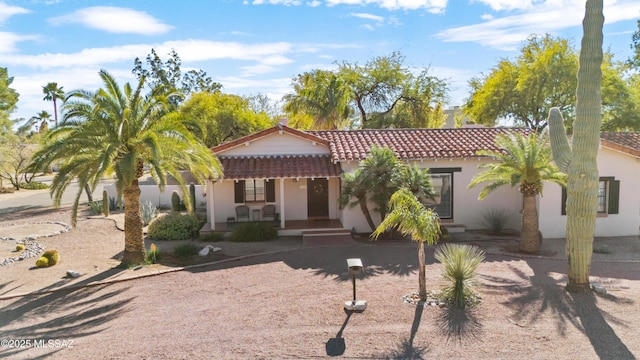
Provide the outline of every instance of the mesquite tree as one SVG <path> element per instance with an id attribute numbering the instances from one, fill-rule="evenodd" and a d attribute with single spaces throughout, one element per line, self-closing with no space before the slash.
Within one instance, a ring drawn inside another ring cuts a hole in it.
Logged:
<path id="1" fill-rule="evenodd" d="M 576 116 L 573 128 L 573 139 L 570 147 L 563 126 L 563 120 L 558 108 L 551 109 L 548 122 L 550 127 L 551 144 L 555 161 L 559 168 L 568 174 L 566 212 L 566 252 L 569 265 L 567 291 L 572 292 L 586 292 L 590 290 L 589 279 L 589 272 L 593 247 L 593 239 L 595 226 L 599 175 L 596 160 L 600 137 L 602 96 L 601 91 L 602 74 L 601 67 L 603 56 L 602 46 L 603 40 L 603 0 L 587 0 L 585 16 L 583 23 L 583 35 L 579 60 L 578 81 L 576 93 Z"/>

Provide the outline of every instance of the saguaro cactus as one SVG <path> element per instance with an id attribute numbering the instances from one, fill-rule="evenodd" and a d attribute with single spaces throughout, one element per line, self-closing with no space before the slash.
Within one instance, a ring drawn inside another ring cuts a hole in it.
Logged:
<path id="1" fill-rule="evenodd" d="M 191 206 L 192 213 L 195 213 L 196 209 L 196 192 L 195 185 L 192 181 L 189 186 L 189 190 Z"/>
<path id="2" fill-rule="evenodd" d="M 180 212 L 180 196 L 178 192 L 177 191 L 173 191 L 171 198 L 171 211 L 176 213 L 179 212 Z"/>
<path id="3" fill-rule="evenodd" d="M 106 218 L 107 216 L 108 218 L 110 209 L 109 206 L 109 199 L 107 190 L 103 190 L 102 197 L 102 202 L 103 212 Z"/>
<path id="4" fill-rule="evenodd" d="M 590 292 L 589 275 L 595 226 L 599 175 L 596 160 L 599 145 L 601 121 L 601 90 L 602 74 L 601 67 L 603 56 L 602 46 L 603 40 L 602 30 L 604 21 L 603 10 L 603 0 L 587 0 L 585 16 L 583 23 L 583 35 L 579 60 L 578 83 L 576 94 L 576 115 L 573 128 L 574 132 L 571 146 L 569 145 L 560 111 L 556 108 L 551 109 L 548 120 L 553 154 L 558 167 L 568 174 L 566 212 L 566 251 L 568 262 L 568 283 L 565 289 L 570 292 Z"/>

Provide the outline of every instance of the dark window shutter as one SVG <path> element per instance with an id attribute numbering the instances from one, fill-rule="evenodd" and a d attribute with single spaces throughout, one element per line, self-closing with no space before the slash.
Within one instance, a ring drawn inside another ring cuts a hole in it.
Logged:
<path id="1" fill-rule="evenodd" d="M 566 215 L 566 207 L 567 195 L 567 191 L 565 187 L 562 187 L 561 204 L 561 215 Z"/>
<path id="2" fill-rule="evenodd" d="M 609 189 L 608 190 L 608 214 L 618 214 L 619 210 L 619 194 L 620 180 L 612 180 L 608 182 Z"/>
<path id="3" fill-rule="evenodd" d="M 265 182 L 266 202 L 275 202 L 275 179 L 269 179 Z"/>
<path id="4" fill-rule="evenodd" d="M 244 190 L 245 192 L 245 181 L 243 180 L 239 180 L 234 183 L 234 202 L 237 203 L 244 203 L 245 201 Z"/>

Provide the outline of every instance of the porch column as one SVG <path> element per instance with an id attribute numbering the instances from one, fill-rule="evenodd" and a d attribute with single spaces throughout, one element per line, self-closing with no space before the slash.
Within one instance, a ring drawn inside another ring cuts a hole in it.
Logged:
<path id="1" fill-rule="evenodd" d="M 284 190 L 284 183 L 285 179 L 281 177 L 280 182 L 280 228 L 283 229 L 285 228 L 285 211 Z"/>
<path id="2" fill-rule="evenodd" d="M 211 231 L 215 230 L 215 215 L 214 192 L 214 181 L 208 180 L 207 181 L 206 195 L 207 201 L 206 199 L 207 209 L 207 218 L 210 224 Z"/>

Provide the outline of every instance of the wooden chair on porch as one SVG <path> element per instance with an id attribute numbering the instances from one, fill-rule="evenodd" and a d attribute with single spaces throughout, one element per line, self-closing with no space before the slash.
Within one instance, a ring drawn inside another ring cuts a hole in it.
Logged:
<path id="1" fill-rule="evenodd" d="M 270 220 L 275 220 L 276 216 L 276 209 L 275 205 L 269 204 L 271 205 L 266 205 L 262 207 L 262 219 L 265 220 L 269 219 Z"/>
<path id="2" fill-rule="evenodd" d="M 240 205 L 235 208 L 237 222 L 241 222 L 241 219 L 246 218 L 246 222 L 250 221 L 250 216 L 249 218 L 250 211 L 249 207 L 245 205 Z"/>

